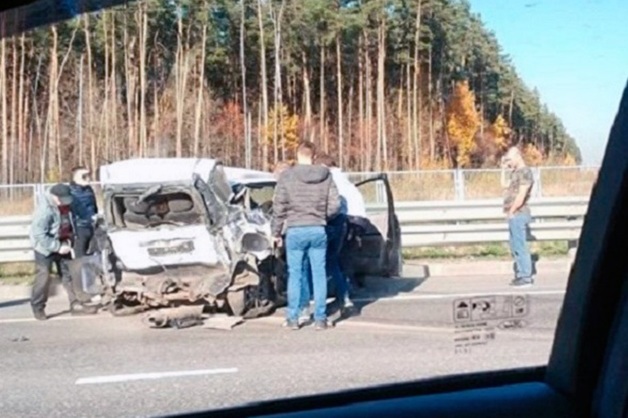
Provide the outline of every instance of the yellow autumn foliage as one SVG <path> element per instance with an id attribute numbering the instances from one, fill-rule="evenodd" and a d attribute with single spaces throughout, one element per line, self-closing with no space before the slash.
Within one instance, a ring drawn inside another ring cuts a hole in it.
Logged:
<path id="1" fill-rule="evenodd" d="M 46 170 L 45 181 L 48 183 L 55 183 L 60 181 L 61 176 L 60 171 L 58 167 L 57 167 Z"/>
<path id="2" fill-rule="evenodd" d="M 527 144 L 523 149 L 523 155 L 524 159 L 528 165 L 536 166 L 543 164 L 544 157 L 542 153 L 535 145 L 531 144 Z"/>
<path id="3" fill-rule="evenodd" d="M 421 164 L 421 170 L 447 170 L 452 168 L 451 163 L 448 159 L 444 158 L 438 158 L 438 157 L 431 161 L 429 154 L 424 154 Z"/>
<path id="4" fill-rule="evenodd" d="M 269 146 L 273 146 L 274 142 L 275 126 L 275 116 L 279 125 L 277 131 L 277 143 L 278 147 L 284 146 L 286 150 L 290 152 L 295 150 L 299 142 L 299 135 L 298 131 L 299 125 L 299 117 L 295 114 L 291 114 L 285 105 L 277 109 L 270 109 L 269 116 L 268 125 L 263 131 L 265 143 Z"/>
<path id="5" fill-rule="evenodd" d="M 475 97 L 473 93 L 470 89 L 467 81 L 456 83 L 453 95 L 448 105 L 447 112 L 447 132 L 450 139 L 456 150 L 456 161 L 459 168 L 469 167 L 471 154 L 475 148 L 475 135 L 479 128 L 481 123 L 480 116 L 475 107 Z"/>
<path id="6" fill-rule="evenodd" d="M 504 150 L 508 144 L 508 140 L 511 130 L 506 121 L 500 113 L 490 128 L 491 133 L 496 146 L 501 150 Z"/>
<path id="7" fill-rule="evenodd" d="M 567 154 L 564 158 L 562 162 L 563 165 L 566 166 L 576 166 L 577 164 L 576 160 L 575 159 L 571 154 Z"/>

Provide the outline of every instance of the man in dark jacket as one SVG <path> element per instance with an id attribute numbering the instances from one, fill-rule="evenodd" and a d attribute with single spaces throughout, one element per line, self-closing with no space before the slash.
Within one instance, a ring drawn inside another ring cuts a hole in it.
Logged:
<path id="1" fill-rule="evenodd" d="M 74 253 L 76 258 L 87 255 L 90 241 L 94 234 L 93 219 L 98 211 L 94 192 L 92 188 L 89 184 L 91 179 L 89 170 L 84 167 L 75 167 L 72 172 L 73 179 L 70 185 L 71 193 L 73 198 L 72 203 L 72 210 L 73 218 L 76 229 L 75 233 L 76 237 L 74 243 Z"/>
<path id="2" fill-rule="evenodd" d="M 338 192 L 328 168 L 320 165 L 313 165 L 315 146 L 310 142 L 305 141 L 300 144 L 297 150 L 297 164 L 283 172 L 280 176 L 276 186 L 273 202 L 273 210 L 272 233 L 277 243 L 282 244 L 282 231 L 286 228 L 286 251 L 289 275 L 288 280 L 288 306 L 287 321 L 290 328 L 299 329 L 298 317 L 300 309 L 301 290 L 304 283 L 303 266 L 305 257 L 308 257 L 311 269 L 314 298 L 314 318 L 316 329 L 323 329 L 327 328 L 326 305 L 327 287 L 326 264 L 327 240 L 325 228 L 327 221 L 335 216 L 340 209 L 340 200 Z"/>

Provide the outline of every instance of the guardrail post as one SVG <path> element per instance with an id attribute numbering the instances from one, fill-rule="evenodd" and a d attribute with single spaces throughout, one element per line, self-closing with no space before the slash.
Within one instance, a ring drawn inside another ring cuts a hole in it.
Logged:
<path id="1" fill-rule="evenodd" d="M 382 204 L 386 203 L 385 200 L 385 191 L 384 184 L 381 182 L 376 182 L 376 201 L 377 203 Z"/>
<path id="2" fill-rule="evenodd" d="M 40 185 L 38 184 L 33 184 L 33 201 L 35 209 L 36 209 L 39 204 L 39 201 L 41 196 L 40 189 Z"/>
<path id="3" fill-rule="evenodd" d="M 455 198 L 457 200 L 465 200 L 465 191 L 464 172 L 458 168 L 453 171 L 454 178 Z"/>
<path id="4" fill-rule="evenodd" d="M 46 187 L 45 186 L 47 185 L 39 183 L 38 184 L 34 184 L 34 198 L 35 208 L 39 204 L 41 199 L 44 195 Z"/>
<path id="5" fill-rule="evenodd" d="M 541 177 L 542 179 L 541 172 L 541 167 L 536 167 L 532 169 L 534 181 L 533 192 L 533 196 L 536 197 L 542 197 L 542 184 Z"/>

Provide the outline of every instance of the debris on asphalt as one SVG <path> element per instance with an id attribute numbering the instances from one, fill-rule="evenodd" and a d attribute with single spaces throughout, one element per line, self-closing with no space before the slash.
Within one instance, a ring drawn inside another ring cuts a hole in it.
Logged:
<path id="1" fill-rule="evenodd" d="M 232 330 L 236 326 L 243 323 L 244 319 L 241 317 L 230 316 L 225 314 L 214 314 L 205 320 L 205 325 L 204 323 L 203 328 L 208 329 Z"/>
<path id="2" fill-rule="evenodd" d="M 189 306 L 173 308 L 162 309 L 151 312 L 145 316 L 145 322 L 147 322 L 151 328 L 172 328 L 181 329 L 204 324 L 203 323 L 203 305 L 197 306 Z"/>
<path id="3" fill-rule="evenodd" d="M 29 338 L 28 338 L 24 336 L 19 336 L 21 337 L 13 338 L 12 337 L 11 342 L 22 342 L 29 341 Z"/>

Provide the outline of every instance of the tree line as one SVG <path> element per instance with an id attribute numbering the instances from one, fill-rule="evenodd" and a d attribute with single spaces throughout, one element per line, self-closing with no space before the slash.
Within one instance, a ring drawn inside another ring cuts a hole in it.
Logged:
<path id="1" fill-rule="evenodd" d="M 95 168 L 106 162 L 130 157 L 177 156 L 220 157 L 226 164 L 268 169 L 278 160 L 291 159 L 298 139 L 309 139 L 336 158 L 346 170 L 363 171 L 495 166 L 499 154 L 510 144 L 520 144 L 535 163 L 573 164 L 581 162 L 580 151 L 558 117 L 543 104 L 537 91 L 526 86 L 496 39 L 464 0 L 142 0 L 0 40 L 0 128 L 2 168 L 0 178 L 3 183 L 56 180 L 67 175 L 73 165 L 82 164 Z"/>

